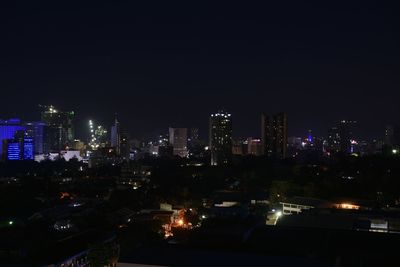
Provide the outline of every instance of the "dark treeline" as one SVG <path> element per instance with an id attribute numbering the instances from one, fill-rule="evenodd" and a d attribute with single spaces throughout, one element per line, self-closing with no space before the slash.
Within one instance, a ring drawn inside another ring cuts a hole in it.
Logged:
<path id="1" fill-rule="evenodd" d="M 165 159 L 148 159 L 128 164 L 123 167 L 110 165 L 91 169 L 76 161 L 45 161 L 40 163 L 32 162 L 0 162 L 0 177 L 17 177 L 21 186 L 26 185 L 26 191 L 51 191 L 52 186 L 61 189 L 52 182 L 57 178 L 70 177 L 74 178 L 74 189 L 77 194 L 98 187 L 113 186 L 116 178 L 122 176 L 121 169 L 132 168 L 142 165 L 150 166 L 152 170 L 149 184 L 138 190 L 133 191 L 122 199 L 138 200 L 144 198 L 133 195 L 143 194 L 148 202 L 152 198 L 155 203 L 159 201 L 169 201 L 173 203 L 199 203 L 203 199 L 211 196 L 215 190 L 236 190 L 244 192 L 262 190 L 269 192 L 272 202 L 293 196 L 302 196 L 328 199 L 339 197 L 348 197 L 376 201 L 379 205 L 397 204 L 400 194 L 400 157 L 388 157 L 380 155 L 361 157 L 343 156 L 327 159 L 307 160 L 300 162 L 291 159 L 281 160 L 273 160 L 260 157 L 243 157 L 235 159 L 231 166 L 216 167 L 204 166 L 191 166 L 187 160 Z"/>

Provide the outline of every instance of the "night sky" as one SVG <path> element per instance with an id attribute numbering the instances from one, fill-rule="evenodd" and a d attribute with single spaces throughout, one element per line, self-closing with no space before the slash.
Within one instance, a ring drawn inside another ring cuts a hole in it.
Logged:
<path id="1" fill-rule="evenodd" d="M 1 8 L 0 25 L 0 117 L 21 117 L 25 119 L 39 119 L 38 104 L 53 104 L 62 109 L 76 111 L 78 137 L 84 138 L 88 118 L 109 126 L 116 112 L 133 137 L 143 137 L 166 131 L 167 126 L 198 127 L 207 139 L 208 115 L 223 106 L 233 114 L 234 136 L 259 136 L 260 112 L 273 113 L 283 111 L 288 112 L 290 135 L 305 135 L 306 129 L 314 129 L 317 134 L 325 134 L 328 127 L 342 119 L 358 120 L 362 137 L 382 137 L 385 123 L 399 123 L 400 44 L 398 7 L 383 5 L 382 1 L 344 1 L 343 5 L 336 1 L 278 1 L 274 4 L 254 5 L 244 1 L 239 4 L 224 2 L 187 1 L 186 5 L 165 1 L 128 1 L 92 2 L 54 1 L 50 4 L 37 1 L 11 1 Z"/>

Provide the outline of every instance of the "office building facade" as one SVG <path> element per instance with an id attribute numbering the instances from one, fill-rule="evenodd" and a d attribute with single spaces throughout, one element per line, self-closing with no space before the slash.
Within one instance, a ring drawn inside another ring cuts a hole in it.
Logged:
<path id="1" fill-rule="evenodd" d="M 3 154 L 5 159 L 10 161 L 21 160 L 34 160 L 34 141 L 32 137 L 28 136 L 26 130 L 19 130 L 14 134 L 14 138 L 10 139 L 5 139 L 2 141 L 3 147 Z"/>
<path id="2" fill-rule="evenodd" d="M 288 121 L 286 113 L 278 113 L 271 117 L 265 114 L 262 114 L 261 119 L 261 150 L 262 154 L 275 158 L 282 159 L 287 158 L 288 129 Z"/>
<path id="3" fill-rule="evenodd" d="M 47 132 L 47 128 L 46 123 L 42 122 L 28 122 L 24 123 L 24 127 L 25 125 L 27 135 L 31 137 L 33 139 L 34 145 L 34 154 L 37 155 L 46 154 L 49 152 L 49 148 L 46 142 Z"/>
<path id="4" fill-rule="evenodd" d="M 210 118 L 209 127 L 209 146 L 211 154 L 211 165 L 215 166 L 219 165 L 230 164 L 232 157 L 232 124 L 231 115 L 225 111 L 220 111 L 217 113 L 211 114 Z"/>
<path id="5" fill-rule="evenodd" d="M 41 115 L 41 120 L 47 125 L 46 143 L 48 147 L 49 152 L 53 152 L 58 153 L 62 150 L 64 150 L 70 146 L 74 140 L 74 129 L 73 125 L 74 113 L 73 111 L 66 112 L 55 109 L 54 106 L 46 106 Z"/>
<path id="6" fill-rule="evenodd" d="M 3 144 L 5 140 L 14 139 L 14 137 L 17 131 L 25 130 L 25 127 L 21 124 L 21 120 L 13 118 L 14 119 L 4 120 L 0 120 L 0 158 L 4 158 L 4 151 L 7 150 L 7 147 L 3 147 Z"/>

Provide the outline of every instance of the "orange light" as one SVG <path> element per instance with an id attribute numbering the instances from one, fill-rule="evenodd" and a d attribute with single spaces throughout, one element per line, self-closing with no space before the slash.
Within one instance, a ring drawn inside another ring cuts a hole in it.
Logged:
<path id="1" fill-rule="evenodd" d="M 67 192 L 61 192 L 61 194 L 60 199 L 69 198 L 70 196 L 71 195 Z"/>
<path id="2" fill-rule="evenodd" d="M 181 218 L 179 221 L 178 219 L 178 224 L 179 226 L 183 226 L 184 222 Z"/>
<path id="3" fill-rule="evenodd" d="M 341 203 L 337 205 L 337 208 L 344 209 L 353 209 L 357 210 L 361 207 L 360 206 L 349 203 Z"/>

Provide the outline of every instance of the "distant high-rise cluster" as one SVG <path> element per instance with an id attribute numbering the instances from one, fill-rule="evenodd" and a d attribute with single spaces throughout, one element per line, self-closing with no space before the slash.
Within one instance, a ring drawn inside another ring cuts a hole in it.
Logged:
<path id="1" fill-rule="evenodd" d="M 210 139 L 209 145 L 211 153 L 211 165 L 215 166 L 218 165 L 222 165 L 230 163 L 232 158 L 232 125 L 231 114 L 230 114 L 223 110 L 222 110 L 214 114 L 211 114 L 210 119 L 209 133 Z"/>
<path id="2" fill-rule="evenodd" d="M 303 137 L 288 136 L 288 115 L 284 112 L 271 115 L 261 114 L 261 136 L 249 137 L 233 137 L 232 122 L 232 115 L 224 110 L 211 114 L 209 118 L 209 141 L 201 139 L 199 128 L 193 127 L 171 127 L 153 139 L 143 140 L 131 139 L 129 135 L 116 116 L 110 130 L 92 120 L 88 120 L 87 137 L 87 142 L 74 138 L 74 127 L 75 113 L 71 111 L 63 111 L 51 106 L 41 106 L 41 121 L 23 121 L 16 119 L 0 120 L 0 160 L 40 160 L 63 158 L 67 160 L 75 158 L 89 162 L 89 166 L 104 164 L 113 164 L 148 157 L 158 157 L 190 159 L 194 166 L 208 162 L 213 166 L 228 165 L 239 156 L 263 156 L 267 158 L 280 159 L 315 156 L 320 157 L 328 157 L 338 154 L 351 155 L 356 156 L 383 153 L 387 155 L 400 155 L 400 129 L 395 125 L 388 125 L 385 130 L 383 138 L 370 141 L 361 140 L 357 138 L 355 133 L 357 122 L 350 120 L 342 120 L 328 130 L 327 136 L 316 136 L 312 130 L 307 130 Z"/>
<path id="3" fill-rule="evenodd" d="M 354 149 L 355 141 L 353 135 L 353 129 L 356 124 L 356 121 L 342 120 L 338 125 L 333 127 L 329 129 L 328 134 L 327 142 L 327 146 L 326 150 L 329 154 L 341 152 L 342 153 L 351 153 L 355 152 Z"/>

